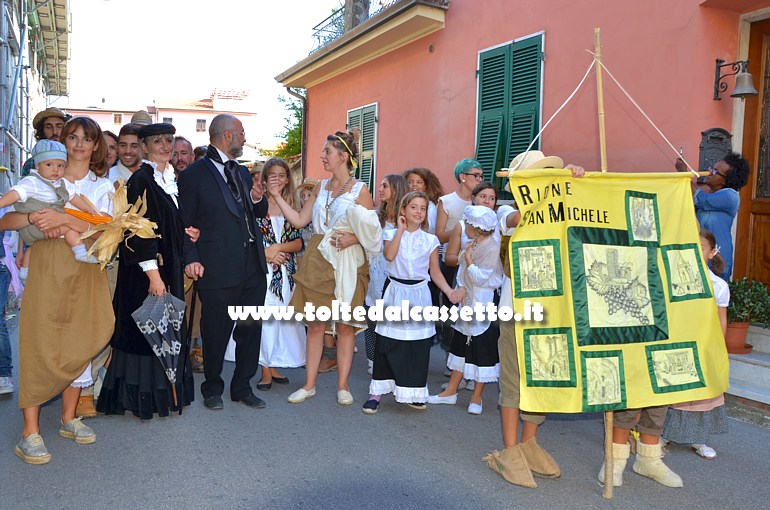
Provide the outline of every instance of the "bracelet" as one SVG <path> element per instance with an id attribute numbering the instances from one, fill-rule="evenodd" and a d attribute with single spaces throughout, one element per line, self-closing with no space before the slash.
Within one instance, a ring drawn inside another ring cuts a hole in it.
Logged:
<path id="1" fill-rule="evenodd" d="M 31 212 L 27 214 L 28 223 L 31 225 L 32 225 L 31 219 L 30 218 Z"/>

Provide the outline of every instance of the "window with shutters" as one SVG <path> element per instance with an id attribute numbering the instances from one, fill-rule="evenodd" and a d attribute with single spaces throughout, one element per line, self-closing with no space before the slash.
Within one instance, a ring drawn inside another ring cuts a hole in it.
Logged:
<path id="1" fill-rule="evenodd" d="M 504 185 L 503 179 L 495 177 L 495 171 L 507 166 L 514 157 L 525 150 L 540 129 L 542 70 L 542 33 L 479 53 L 478 74 L 478 116 L 475 157 L 481 163 L 486 180 L 493 181 L 501 191 Z M 502 192 L 500 199 L 511 198 L 509 194 Z M 532 149 L 540 149 L 538 140 Z"/>
<path id="2" fill-rule="evenodd" d="M 366 184 L 371 192 L 374 188 L 375 176 L 377 127 L 378 117 L 378 105 L 376 103 L 347 111 L 347 129 L 358 128 L 361 130 L 361 136 L 359 140 L 359 165 L 355 177 Z"/>

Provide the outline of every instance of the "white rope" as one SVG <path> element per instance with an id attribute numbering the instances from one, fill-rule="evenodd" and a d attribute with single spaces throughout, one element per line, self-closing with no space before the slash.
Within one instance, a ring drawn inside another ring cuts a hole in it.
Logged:
<path id="1" fill-rule="evenodd" d="M 624 94 L 658 133 L 669 146 L 679 159 L 680 157 L 687 167 L 694 175 L 699 176 L 698 172 L 693 169 L 689 163 L 685 160 L 657 126 L 630 95 L 618 81 L 607 67 L 601 60 L 599 63 Z"/>
<path id="2" fill-rule="evenodd" d="M 525 152 L 525 153 L 529 152 L 541 135 L 551 122 L 572 99 L 586 80 L 595 64 L 596 60 L 592 60 L 583 77 L 580 82 L 568 98 L 564 102 L 554 113 L 540 130 L 530 143 Z M 518 163 L 515 168 L 509 169 L 509 173 L 518 169 L 524 161 L 524 157 Z"/>

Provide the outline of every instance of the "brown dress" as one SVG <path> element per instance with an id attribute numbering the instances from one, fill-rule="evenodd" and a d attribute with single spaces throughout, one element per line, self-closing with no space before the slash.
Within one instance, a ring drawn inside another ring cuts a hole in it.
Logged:
<path id="1" fill-rule="evenodd" d="M 336 299 L 334 291 L 336 285 L 334 269 L 318 250 L 318 246 L 324 235 L 316 234 L 310 238 L 297 273 L 294 276 L 296 286 L 290 302 L 297 312 L 302 312 L 305 303 L 311 303 L 316 307 L 324 306 L 331 308 L 332 300 Z M 366 261 L 357 269 L 357 279 L 351 307 L 363 306 L 369 282 L 369 265 Z M 365 330 L 367 326 L 366 322 L 360 323 L 352 321 L 338 321 L 338 323 L 345 324 L 356 328 L 357 332 Z M 359 246 L 354 246 L 347 249 L 363 249 Z"/>
<path id="2" fill-rule="evenodd" d="M 34 407 L 42 404 L 59 394 L 83 373 L 91 360 L 104 349 L 113 333 L 114 318 L 106 276 L 98 264 L 88 264 L 76 261 L 68 244 L 62 238 L 35 242 L 30 249 L 30 268 L 19 323 L 19 352 L 20 378 L 18 401 L 20 408 Z"/>

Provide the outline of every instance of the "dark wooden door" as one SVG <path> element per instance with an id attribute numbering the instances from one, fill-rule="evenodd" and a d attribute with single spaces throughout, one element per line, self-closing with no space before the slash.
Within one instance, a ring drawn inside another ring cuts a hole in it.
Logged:
<path id="1" fill-rule="evenodd" d="M 736 232 L 736 244 L 734 280 L 746 276 L 770 285 L 770 19 L 752 24 L 751 29 L 749 51 L 750 66 L 749 71 L 755 78 L 755 84 L 760 93 L 759 97 L 747 99 L 745 107 L 743 154 L 750 162 L 751 170 L 749 182 L 741 191 L 741 201 Z"/>

